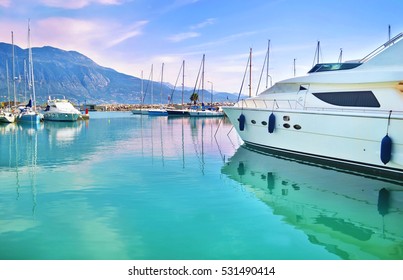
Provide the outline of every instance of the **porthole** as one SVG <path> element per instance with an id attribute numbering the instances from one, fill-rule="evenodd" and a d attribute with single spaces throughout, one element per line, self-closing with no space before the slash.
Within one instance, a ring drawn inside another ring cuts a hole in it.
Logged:
<path id="1" fill-rule="evenodd" d="M 256 121 L 255 120 L 251 120 L 252 125 L 253 124 L 256 124 Z"/>
<path id="2" fill-rule="evenodd" d="M 290 121 L 290 117 L 288 116 L 283 116 L 283 121 Z"/>
<path id="3" fill-rule="evenodd" d="M 266 121 L 262 121 L 261 124 L 265 126 L 267 125 L 267 122 Z"/>
<path id="4" fill-rule="evenodd" d="M 293 127 L 295 128 L 293 129 L 300 130 L 301 128 L 301 126 L 297 124 L 296 123 Z"/>
<path id="5" fill-rule="evenodd" d="M 284 122 L 283 127 L 288 129 L 289 127 L 290 129 L 290 124 L 286 123 L 285 124 Z"/>

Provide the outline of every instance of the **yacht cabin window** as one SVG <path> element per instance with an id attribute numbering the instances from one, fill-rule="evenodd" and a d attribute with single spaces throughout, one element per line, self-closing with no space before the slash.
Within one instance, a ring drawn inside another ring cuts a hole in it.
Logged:
<path id="1" fill-rule="evenodd" d="M 376 98 L 372 91 L 347 91 L 345 92 L 323 92 L 311 93 L 316 97 L 321 100 L 327 103 L 338 106 L 357 107 L 374 107 L 379 108 L 380 104 Z"/>
<path id="2" fill-rule="evenodd" d="M 347 62 L 345 63 L 324 63 L 316 64 L 308 73 L 320 72 L 331 71 L 347 70 L 355 68 L 361 65 L 362 63 L 351 62 Z"/>

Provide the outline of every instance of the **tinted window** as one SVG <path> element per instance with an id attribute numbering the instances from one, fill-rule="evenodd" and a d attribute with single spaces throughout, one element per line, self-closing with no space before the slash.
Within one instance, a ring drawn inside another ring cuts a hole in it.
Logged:
<path id="1" fill-rule="evenodd" d="M 332 71 L 347 70 L 355 68 L 361 65 L 363 63 L 326 63 L 322 64 L 317 64 L 307 73 L 321 72 L 328 71 Z"/>
<path id="2" fill-rule="evenodd" d="M 355 91 L 353 92 L 328 92 L 312 93 L 314 96 L 327 103 L 338 106 L 362 107 L 381 107 L 378 101 L 372 92 L 373 91 Z"/>

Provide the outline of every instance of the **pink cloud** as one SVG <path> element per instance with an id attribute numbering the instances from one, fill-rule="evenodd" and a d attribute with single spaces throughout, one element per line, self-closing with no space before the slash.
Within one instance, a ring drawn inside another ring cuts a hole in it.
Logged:
<path id="1" fill-rule="evenodd" d="M 0 0 L 0 7 L 5 7 L 6 8 L 10 6 L 11 2 L 10 0 Z"/>
<path id="2" fill-rule="evenodd" d="M 68 1 L 64 0 L 41 0 L 41 3 L 47 6 L 68 9 L 79 9 L 87 6 L 92 4 L 109 5 L 118 5 L 122 4 L 123 0 L 72 0 Z M 1 1 L 8 1 L 6 0 L 0 0 Z"/>

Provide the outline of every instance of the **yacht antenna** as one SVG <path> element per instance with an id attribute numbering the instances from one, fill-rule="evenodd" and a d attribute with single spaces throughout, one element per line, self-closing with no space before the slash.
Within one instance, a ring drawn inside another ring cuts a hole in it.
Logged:
<path id="1" fill-rule="evenodd" d="M 294 58 L 293 66 L 294 76 L 295 78 L 296 74 L 296 58 Z"/>
<path id="2" fill-rule="evenodd" d="M 343 62 L 342 61 L 342 56 L 343 52 L 342 48 L 340 48 L 340 52 L 338 60 L 339 63 Z"/>
<path id="3" fill-rule="evenodd" d="M 388 41 L 392 40 L 391 39 L 391 27 L 392 26 L 388 25 Z"/>

